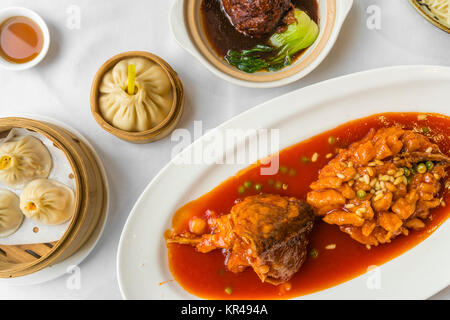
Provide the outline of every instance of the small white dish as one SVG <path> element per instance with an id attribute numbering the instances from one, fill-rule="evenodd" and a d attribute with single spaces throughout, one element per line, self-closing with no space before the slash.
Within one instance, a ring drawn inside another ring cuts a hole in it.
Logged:
<path id="1" fill-rule="evenodd" d="M 202 26 L 200 7 L 201 1 L 181 0 L 175 0 L 169 15 L 169 24 L 173 35 L 177 43 L 202 63 L 207 69 L 220 78 L 240 86 L 255 88 L 270 88 L 283 86 L 299 80 L 314 70 L 326 57 L 334 45 L 343 24 L 353 4 L 353 0 L 317 0 L 318 6 L 320 34 L 314 44 L 310 47 L 290 66 L 274 72 L 258 72 L 249 74 L 241 71 L 225 62 L 225 60 L 217 55 L 209 43 Z"/>
<path id="2" fill-rule="evenodd" d="M 206 164 L 180 165 L 185 157 L 201 145 L 216 150 L 218 154 L 237 153 L 247 146 L 240 140 L 226 149 L 225 144 L 215 145 L 220 141 L 211 137 L 224 136 L 227 129 L 247 130 L 257 128 L 279 128 L 280 150 L 352 120 L 383 112 L 416 112 L 449 114 L 448 101 L 448 89 L 450 85 L 450 68 L 434 66 L 400 66 L 367 71 L 336 78 L 294 91 L 253 108 L 226 122 L 203 136 L 176 156 L 149 184 L 133 208 L 122 233 L 118 250 L 117 267 L 120 290 L 125 299 L 197 299 L 194 295 L 187 292 L 175 281 L 169 269 L 167 249 L 163 234 L 170 227 L 173 213 L 183 205 L 201 196 L 246 167 L 246 164 Z M 298 298 L 305 299 L 426 299 L 450 285 L 450 256 L 447 251 L 450 240 L 450 222 L 447 221 L 421 243 L 392 260 L 380 266 L 382 278 L 380 288 L 374 289 L 367 285 L 369 274 L 364 274 L 331 288 Z"/>
<path id="3" fill-rule="evenodd" d="M 0 67 L 5 69 L 10 70 L 16 71 L 29 69 L 35 66 L 41 62 L 44 58 L 48 52 L 50 44 L 50 35 L 48 27 L 45 21 L 35 12 L 29 9 L 21 7 L 9 7 L 4 9 L 0 10 L 0 25 L 6 20 L 12 17 L 22 16 L 28 18 L 32 20 L 38 25 L 42 32 L 43 36 L 43 46 L 41 52 L 32 60 L 28 62 L 24 63 L 14 63 L 6 60 L 0 56 Z"/>

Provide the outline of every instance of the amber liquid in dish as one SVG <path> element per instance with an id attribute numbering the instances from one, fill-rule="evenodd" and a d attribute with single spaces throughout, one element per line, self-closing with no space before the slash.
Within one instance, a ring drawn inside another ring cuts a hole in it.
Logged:
<path id="1" fill-rule="evenodd" d="M 305 295 L 335 286 L 367 272 L 371 265 L 381 265 L 409 250 L 427 238 L 449 217 L 450 189 L 444 187 L 440 196 L 446 205 L 432 209 L 430 220 L 424 229 L 410 232 L 408 236 L 400 235 L 389 243 L 368 249 L 345 233 L 340 231 L 338 226 L 328 224 L 318 219 L 312 232 L 309 247 L 309 255 L 304 264 L 287 285 L 275 286 L 269 283 L 262 283 L 251 267 L 239 273 L 233 273 L 227 270 L 224 253 L 220 250 L 215 250 L 205 254 L 197 251 L 192 245 L 168 244 L 170 270 L 175 280 L 187 291 L 202 298 L 223 299 L 285 299 Z M 184 206 L 175 213 L 171 225 L 180 233 L 189 229 L 188 223 L 191 217 L 207 217 L 209 210 L 222 214 L 228 214 L 238 199 L 260 193 L 253 188 L 249 188 L 243 195 L 237 190 L 247 181 L 262 185 L 261 192 L 305 199 L 310 189 L 310 184 L 317 179 L 318 173 L 331 159 L 325 156 L 329 154 L 336 155 L 336 148 L 347 148 L 350 144 L 363 138 L 370 130 L 399 125 L 406 129 L 418 131 L 428 128 L 426 136 L 438 145 L 443 154 L 450 155 L 450 118 L 442 115 L 428 114 L 425 120 L 419 120 L 419 113 L 384 113 L 352 121 L 283 150 L 279 154 L 280 165 L 293 171 L 281 171 L 276 176 L 261 176 L 260 171 L 261 164 L 253 165 L 230 178 L 208 193 Z M 314 161 L 303 161 L 304 156 L 310 159 L 315 152 L 320 156 Z M 336 245 L 333 250 L 325 249 L 330 244 Z M 335 141 L 330 143 L 330 137 Z M 316 251 L 316 255 L 311 254 Z"/>
<path id="2" fill-rule="evenodd" d="M 31 61 L 38 56 L 42 49 L 44 40 L 43 32 L 35 22 L 27 17 L 18 16 L 7 19 L 0 26 L 0 56 L 10 62 L 21 64 Z"/>

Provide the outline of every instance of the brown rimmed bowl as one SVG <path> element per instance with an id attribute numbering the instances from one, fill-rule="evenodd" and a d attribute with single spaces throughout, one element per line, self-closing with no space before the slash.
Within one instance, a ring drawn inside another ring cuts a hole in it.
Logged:
<path id="1" fill-rule="evenodd" d="M 168 63 L 161 58 L 149 52 L 137 51 L 132 51 L 119 54 L 111 58 L 102 65 L 96 74 L 92 83 L 90 99 L 91 111 L 98 124 L 106 131 L 123 140 L 138 144 L 149 143 L 163 138 L 170 134 L 176 127 L 181 117 L 184 107 L 184 91 L 182 83 L 177 74 Z M 145 58 L 159 65 L 167 74 L 171 82 L 173 93 L 173 101 L 171 109 L 167 117 L 157 126 L 149 130 L 138 132 L 134 132 L 122 130 L 113 126 L 104 119 L 99 109 L 99 87 L 105 73 L 112 69 L 116 64 L 122 60 L 137 57 Z"/>
<path id="2" fill-rule="evenodd" d="M 95 234 L 102 228 L 107 215 L 108 199 L 107 186 L 102 172 L 102 168 L 89 146 L 83 142 L 73 133 L 62 127 L 49 122 L 15 117 L 9 118 L 0 118 L 0 136 L 5 137 L 12 128 L 21 128 L 38 133 L 53 142 L 54 146 L 60 149 L 65 155 L 72 169 L 75 183 L 76 209 L 64 234 L 59 240 L 51 243 L 40 243 L 25 245 L 0 245 L 0 278 L 17 278 L 35 273 L 45 268 L 61 262 L 78 252 L 91 238 Z"/>
<path id="3" fill-rule="evenodd" d="M 319 22 L 320 34 L 314 44 L 310 47 L 290 66 L 274 72 L 258 72 L 251 74 L 243 72 L 230 65 L 221 57 L 216 54 L 205 34 L 201 13 L 202 0 L 175 0 L 169 16 L 172 33 L 179 44 L 196 58 L 213 73 L 222 79 L 241 86 L 256 88 L 267 88 L 283 86 L 303 78 L 317 67 L 325 58 L 333 46 L 344 22 L 353 4 L 353 0 L 318 0 Z"/>

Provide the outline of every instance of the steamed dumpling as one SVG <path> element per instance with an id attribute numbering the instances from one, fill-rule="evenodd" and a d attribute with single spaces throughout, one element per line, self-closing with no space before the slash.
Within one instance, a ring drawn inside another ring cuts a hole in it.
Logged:
<path id="1" fill-rule="evenodd" d="M 46 225 L 56 225 L 61 224 L 67 221 L 73 216 L 75 208 L 75 196 L 73 190 L 60 182 L 48 179 L 38 179 L 31 182 L 25 187 L 20 196 L 20 207 L 25 216 L 35 220 Z"/>
<path id="2" fill-rule="evenodd" d="M 24 217 L 20 209 L 18 196 L 12 192 L 4 189 L 0 189 L 0 237 L 6 237 L 16 232 L 21 225 L 23 221 Z"/>
<path id="3" fill-rule="evenodd" d="M 138 132 L 145 131 L 153 128 L 162 122 L 168 115 L 171 109 L 173 100 L 172 85 L 169 78 L 164 69 L 157 64 L 145 58 L 130 58 L 121 61 L 105 74 L 99 88 L 99 109 L 104 119 L 113 126 L 122 130 Z M 127 91 L 128 79 L 128 65 L 133 63 L 136 67 L 135 78 L 136 91 L 134 95 L 129 95 Z"/>
<path id="4" fill-rule="evenodd" d="M 45 178 L 49 176 L 52 166 L 52 159 L 50 153 L 43 143 L 38 139 L 32 136 L 18 136 L 0 144 L 0 181 L 7 186 L 14 188 L 20 187 L 37 178 Z"/>

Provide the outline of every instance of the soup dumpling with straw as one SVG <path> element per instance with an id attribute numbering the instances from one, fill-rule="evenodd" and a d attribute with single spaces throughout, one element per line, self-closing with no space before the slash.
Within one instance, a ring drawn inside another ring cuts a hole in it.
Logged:
<path id="1" fill-rule="evenodd" d="M 49 176 L 52 166 L 52 158 L 49 151 L 41 141 L 33 136 L 28 135 L 26 136 L 19 136 L 11 138 L 0 144 L 0 182 L 9 187 L 16 188 L 24 186 L 27 183 L 38 178 L 45 178 Z"/>
<path id="2" fill-rule="evenodd" d="M 48 179 L 38 179 L 31 182 L 25 187 L 20 196 L 20 207 L 25 216 L 46 225 L 58 225 L 67 221 L 73 216 L 75 209 L 75 195 L 72 189 L 65 185 L 57 181 Z"/>
<path id="3" fill-rule="evenodd" d="M 21 211 L 19 204 L 19 200 L 18 196 L 14 193 L 8 190 L 4 189 L 0 189 L 0 238 L 8 236 L 16 232 L 21 225 L 24 219 L 24 216 Z"/>
<path id="4" fill-rule="evenodd" d="M 110 124 L 115 127 L 122 130 L 132 132 L 140 132 L 149 130 L 157 126 L 164 121 L 170 112 L 173 102 L 173 91 L 172 84 L 166 71 L 159 65 L 146 58 L 135 57 L 122 60 L 104 75 L 99 88 L 99 106 L 100 112 L 105 120 Z"/>

